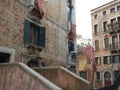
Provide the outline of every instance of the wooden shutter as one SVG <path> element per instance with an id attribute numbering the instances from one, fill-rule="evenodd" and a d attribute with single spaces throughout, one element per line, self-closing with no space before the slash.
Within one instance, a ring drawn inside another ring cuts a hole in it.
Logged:
<path id="1" fill-rule="evenodd" d="M 46 33 L 45 35 L 46 32 L 45 27 L 39 27 L 38 36 L 38 46 L 45 47 L 45 41 Z"/>
<path id="2" fill-rule="evenodd" d="M 25 20 L 24 27 L 24 43 L 26 44 L 30 42 L 30 22 L 27 20 Z"/>

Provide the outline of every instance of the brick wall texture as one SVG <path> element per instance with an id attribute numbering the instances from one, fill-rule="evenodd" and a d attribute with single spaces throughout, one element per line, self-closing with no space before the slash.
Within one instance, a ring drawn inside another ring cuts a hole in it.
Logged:
<path id="1" fill-rule="evenodd" d="M 42 59 L 44 62 L 45 60 L 48 65 L 66 65 L 67 61 L 68 49 L 68 32 L 59 26 L 60 25 L 62 25 L 64 27 L 68 26 L 67 25 L 67 20 L 66 22 L 67 17 L 66 8 L 66 0 L 49 0 L 46 4 L 46 8 L 47 14 L 50 18 L 51 19 L 58 23 L 59 25 L 57 25 L 49 20 L 43 19 L 37 24 L 41 24 L 46 27 L 46 47 L 42 50 L 41 54 L 40 51 L 38 49 L 34 49 L 34 54 L 33 51 L 29 51 L 33 53 L 32 55 L 26 55 L 27 50 L 25 46 L 24 45 L 23 38 L 24 40 L 24 22 L 26 18 L 29 19 L 27 16 L 28 14 L 28 8 L 24 6 L 27 5 L 28 5 L 28 0 L 1 0 L 0 5 L 0 46 L 6 47 L 10 48 L 15 49 L 15 62 L 22 62 L 26 63 L 31 59 L 35 57 L 39 57 L 44 59 Z M 22 1 L 23 4 L 22 4 L 18 1 Z M 22 54 L 24 53 L 25 55 Z"/>

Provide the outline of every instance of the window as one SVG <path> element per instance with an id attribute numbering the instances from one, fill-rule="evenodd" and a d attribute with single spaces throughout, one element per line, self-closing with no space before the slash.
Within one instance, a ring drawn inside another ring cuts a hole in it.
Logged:
<path id="1" fill-rule="evenodd" d="M 72 51 L 74 51 L 74 43 L 70 41 L 68 41 L 68 45 L 69 53 Z"/>
<path id="2" fill-rule="evenodd" d="M 103 22 L 103 31 L 106 32 L 107 32 L 107 21 Z"/>
<path id="3" fill-rule="evenodd" d="M 99 50 L 99 41 L 97 39 L 95 42 L 95 49 L 96 51 Z"/>
<path id="4" fill-rule="evenodd" d="M 97 15 L 94 15 L 94 19 L 97 19 Z"/>
<path id="5" fill-rule="evenodd" d="M 87 64 L 91 64 L 91 59 L 90 61 L 87 57 Z"/>
<path id="6" fill-rule="evenodd" d="M 82 46 L 84 46 L 84 43 L 81 43 Z"/>
<path id="7" fill-rule="evenodd" d="M 115 63 L 120 63 L 119 56 L 120 58 L 120 55 L 116 55 L 112 56 L 112 62 Z"/>
<path id="8" fill-rule="evenodd" d="M 111 59 L 110 56 L 104 56 L 103 59 L 103 63 L 106 64 L 110 64 L 111 63 Z"/>
<path id="9" fill-rule="evenodd" d="M 100 80 L 100 72 L 96 72 L 96 80 Z"/>
<path id="10" fill-rule="evenodd" d="M 120 9 L 120 5 L 118 6 L 117 7 L 117 11 L 119 11 Z"/>
<path id="11" fill-rule="evenodd" d="M 72 10 L 73 6 L 72 5 L 72 1 L 71 0 L 67 0 L 67 21 L 68 19 L 67 27 L 70 31 L 71 29 L 71 24 L 72 14 Z"/>
<path id="12" fill-rule="evenodd" d="M 94 25 L 94 34 L 97 35 L 98 29 L 98 25 L 96 25 L 98 24 Z"/>
<path id="13" fill-rule="evenodd" d="M 81 77 L 87 80 L 87 72 L 85 71 L 81 71 L 80 74 Z"/>
<path id="14" fill-rule="evenodd" d="M 112 19 L 111 20 L 111 30 L 112 32 L 115 28 L 115 26 L 116 18 Z"/>
<path id="15" fill-rule="evenodd" d="M 45 27 L 41 27 L 27 20 L 25 20 L 24 33 L 24 43 L 27 44 L 36 45 L 41 47 L 45 47 Z"/>
<path id="16" fill-rule="evenodd" d="M 104 40 L 104 48 L 109 48 L 109 40 L 110 39 L 106 38 Z"/>
<path id="17" fill-rule="evenodd" d="M 120 74 L 120 71 L 114 71 L 114 80 L 116 80 L 117 79 L 119 74 Z"/>
<path id="18" fill-rule="evenodd" d="M 73 6 L 72 5 L 72 1 L 70 0 L 68 0 L 67 4 L 68 3 L 67 7 L 68 9 L 68 21 L 71 21 L 72 15 L 72 10 Z"/>
<path id="19" fill-rule="evenodd" d="M 115 12 L 115 8 L 111 8 L 110 10 L 110 14 L 111 13 Z"/>
<path id="20" fill-rule="evenodd" d="M 103 16 L 106 16 L 106 11 L 104 11 L 103 14 Z"/>
<path id="21" fill-rule="evenodd" d="M 101 58 L 100 57 L 96 57 L 95 60 L 97 65 L 101 65 Z"/>
<path id="22" fill-rule="evenodd" d="M 118 18 L 117 16 L 118 26 L 117 28 L 120 30 L 120 15 Z"/>

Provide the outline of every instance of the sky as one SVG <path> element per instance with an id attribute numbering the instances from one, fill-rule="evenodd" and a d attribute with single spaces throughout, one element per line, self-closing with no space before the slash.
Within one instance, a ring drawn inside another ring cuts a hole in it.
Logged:
<path id="1" fill-rule="evenodd" d="M 109 2 L 114 1 L 112 0 L 76 0 L 76 22 L 77 28 L 76 26 L 77 30 L 77 34 L 83 35 L 82 36 L 83 38 L 88 39 L 92 39 L 92 33 L 91 18 L 91 14 L 90 10 L 94 9 Z"/>

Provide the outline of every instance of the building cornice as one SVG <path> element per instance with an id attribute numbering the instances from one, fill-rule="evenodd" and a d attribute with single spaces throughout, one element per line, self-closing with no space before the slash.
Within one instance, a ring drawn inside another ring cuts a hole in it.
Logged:
<path id="1" fill-rule="evenodd" d="M 120 0 L 116 0 L 112 1 L 108 3 L 103 5 L 91 10 L 91 15 L 98 12 L 103 11 L 109 8 L 113 8 L 112 7 L 117 5 L 120 4 Z"/>

